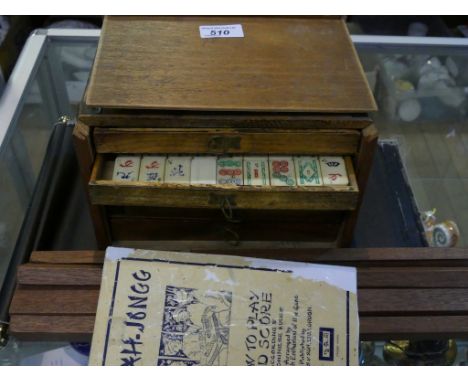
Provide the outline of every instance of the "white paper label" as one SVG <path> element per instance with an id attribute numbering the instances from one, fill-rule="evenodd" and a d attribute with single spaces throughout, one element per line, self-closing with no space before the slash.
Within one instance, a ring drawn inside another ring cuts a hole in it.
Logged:
<path id="1" fill-rule="evenodd" d="M 217 25 L 201 26 L 199 27 L 200 33 L 200 38 L 237 38 L 244 37 L 243 29 L 241 24 L 237 24 L 233 25 Z"/>

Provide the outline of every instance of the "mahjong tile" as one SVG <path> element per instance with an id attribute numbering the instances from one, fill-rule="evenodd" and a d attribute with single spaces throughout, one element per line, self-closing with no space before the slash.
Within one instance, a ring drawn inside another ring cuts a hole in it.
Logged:
<path id="1" fill-rule="evenodd" d="M 269 159 L 270 174 L 271 186 L 296 186 L 296 178 L 294 168 L 294 162 L 292 157 L 288 156 L 270 156 Z"/>
<path id="2" fill-rule="evenodd" d="M 197 157 L 193 157 L 191 164 L 191 184 L 216 184 L 216 178 L 217 158 L 214 156 L 201 156 Z"/>
<path id="3" fill-rule="evenodd" d="M 255 185 L 253 186 L 270 185 L 268 162 L 268 157 L 263 157 L 258 156 L 258 157 L 243 157 L 244 179 L 244 185 Z"/>
<path id="4" fill-rule="evenodd" d="M 131 155 L 120 155 L 116 157 L 114 167 L 113 175 L 112 179 L 115 181 L 137 181 L 139 172 L 140 164 L 140 156 Z"/>
<path id="5" fill-rule="evenodd" d="M 345 162 L 343 157 L 333 156 L 329 156 L 325 157 L 320 157 L 320 163 L 322 175 L 323 183 L 325 185 L 348 185 L 349 181 L 346 170 Z"/>
<path id="6" fill-rule="evenodd" d="M 169 156 L 166 160 L 165 172 L 164 181 L 165 183 L 190 184 L 191 161 L 191 157 L 187 156 Z"/>
<path id="7" fill-rule="evenodd" d="M 149 155 L 147 156 L 143 156 L 141 162 L 139 176 L 139 181 L 150 182 L 164 182 L 164 177 L 166 157 L 164 156 L 157 156 Z"/>
<path id="8" fill-rule="evenodd" d="M 219 157 L 217 160 L 217 183 L 220 184 L 243 185 L 243 174 L 242 157 Z"/>
<path id="9" fill-rule="evenodd" d="M 320 186 L 323 184 L 322 179 L 318 157 L 308 156 L 299 156 L 294 158 L 297 185 L 302 186 Z"/>

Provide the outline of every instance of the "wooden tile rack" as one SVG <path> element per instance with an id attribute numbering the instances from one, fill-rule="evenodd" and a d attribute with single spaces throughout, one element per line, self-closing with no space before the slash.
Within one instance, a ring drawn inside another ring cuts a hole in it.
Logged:
<path id="1" fill-rule="evenodd" d="M 360 319 L 361 340 L 460 338 L 468 338 L 468 249 L 412 248 L 386 248 L 382 249 L 325 249 L 252 251 L 236 249 L 224 253 L 237 255 L 352 266 L 358 268 L 358 299 Z M 15 337 L 30 340 L 63 340 L 88 341 L 92 335 L 100 285 L 103 252 L 92 251 L 58 252 L 33 252 L 29 263 L 22 265 L 18 272 L 18 286 L 10 307 L 11 322 L 10 331 Z"/>

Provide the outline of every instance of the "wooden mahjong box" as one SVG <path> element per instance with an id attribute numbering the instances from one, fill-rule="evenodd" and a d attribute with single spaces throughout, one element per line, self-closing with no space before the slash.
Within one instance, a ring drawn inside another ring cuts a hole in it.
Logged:
<path id="1" fill-rule="evenodd" d="M 343 19 L 337 18 L 287 17 L 107 17 L 104 22 L 96 58 L 74 131 L 74 141 L 83 179 L 88 190 L 91 212 L 99 245 L 103 248 L 110 243 L 156 248 L 189 249 L 196 243 L 197 248 L 220 248 L 238 245 L 250 248 L 333 247 L 349 245 L 371 165 L 378 134 L 368 113 L 377 109 Z"/>

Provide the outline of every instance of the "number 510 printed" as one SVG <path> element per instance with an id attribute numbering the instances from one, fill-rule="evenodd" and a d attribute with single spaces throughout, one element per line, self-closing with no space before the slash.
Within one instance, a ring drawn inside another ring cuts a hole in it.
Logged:
<path id="1" fill-rule="evenodd" d="M 219 25 L 201 26 L 199 27 L 200 33 L 200 38 L 237 38 L 244 37 L 243 29 L 241 24 L 237 24 L 233 25 Z"/>

